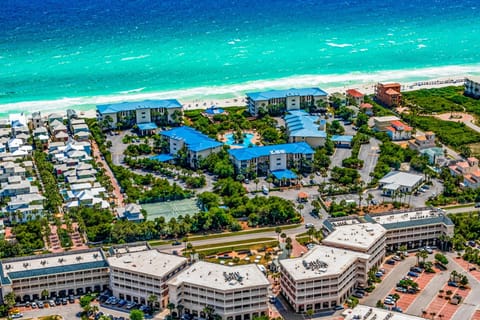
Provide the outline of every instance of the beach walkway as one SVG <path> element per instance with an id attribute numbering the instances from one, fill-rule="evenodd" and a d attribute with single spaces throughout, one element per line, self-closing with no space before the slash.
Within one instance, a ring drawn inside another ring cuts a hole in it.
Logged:
<path id="1" fill-rule="evenodd" d="M 92 140 L 91 142 L 93 154 L 94 158 L 97 163 L 102 163 L 105 170 L 106 175 L 109 177 L 113 188 L 114 198 L 114 199 L 116 206 L 123 206 L 124 202 L 124 198 L 117 181 L 114 175 L 106 161 L 102 159 L 102 155 L 100 151 L 96 142 Z"/>

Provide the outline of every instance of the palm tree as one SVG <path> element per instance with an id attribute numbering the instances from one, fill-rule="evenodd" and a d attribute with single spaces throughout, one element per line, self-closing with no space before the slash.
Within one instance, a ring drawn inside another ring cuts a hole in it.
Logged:
<path id="1" fill-rule="evenodd" d="M 170 302 L 167 304 L 167 308 L 169 309 L 170 313 L 170 317 L 172 316 L 172 312 L 174 308 L 175 310 L 175 304 Z"/>
<path id="2" fill-rule="evenodd" d="M 286 233 L 282 232 L 280 235 L 280 236 L 284 241 L 285 243 L 285 238 L 287 237 Z"/>
<path id="3" fill-rule="evenodd" d="M 154 294 L 151 294 L 149 295 L 147 300 L 149 304 L 152 309 L 153 310 L 155 306 L 154 304 L 158 301 L 158 297 Z"/>
<path id="4" fill-rule="evenodd" d="M 282 232 L 281 227 L 277 227 L 276 226 L 275 231 L 277 234 L 277 241 L 280 242 L 279 238 L 281 233 Z"/>
<path id="5" fill-rule="evenodd" d="M 179 314 L 177 315 L 180 317 L 181 317 L 183 312 L 184 306 L 180 304 L 178 304 L 176 308 Z"/>
<path id="6" fill-rule="evenodd" d="M 214 307 L 212 305 L 208 305 L 203 308 L 203 312 L 205 313 L 207 319 L 211 319 L 213 314 L 215 311 Z"/>
<path id="7" fill-rule="evenodd" d="M 49 295 L 49 291 L 47 289 L 43 289 L 41 293 L 41 297 L 44 299 L 47 299 Z"/>
<path id="8" fill-rule="evenodd" d="M 91 307 L 91 311 L 92 311 L 95 316 L 99 310 L 99 306 L 97 305 L 92 305 Z"/>
<path id="9" fill-rule="evenodd" d="M 306 314 L 306 316 L 310 319 L 311 319 L 314 313 L 314 310 L 312 309 L 308 309 L 305 314 Z"/>

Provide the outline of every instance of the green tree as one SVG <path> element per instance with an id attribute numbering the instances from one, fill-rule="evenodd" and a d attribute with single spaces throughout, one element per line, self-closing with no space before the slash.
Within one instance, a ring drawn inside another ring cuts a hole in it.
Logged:
<path id="1" fill-rule="evenodd" d="M 144 313 L 142 311 L 134 309 L 135 310 L 130 311 L 130 316 L 129 314 L 130 320 L 143 320 L 144 318 Z"/>
<path id="2" fill-rule="evenodd" d="M 41 293 L 41 297 L 44 299 L 47 299 L 49 295 L 49 291 L 47 289 L 43 289 Z"/>
<path id="3" fill-rule="evenodd" d="M 13 291 L 8 293 L 4 296 L 4 303 L 7 307 L 7 311 L 8 310 L 14 306 L 16 302 L 15 299 L 16 297 L 14 292 Z"/>
<path id="4" fill-rule="evenodd" d="M 279 238 L 281 233 L 282 233 L 282 231 L 281 226 L 280 228 L 279 226 L 275 228 L 275 232 L 277 233 L 277 241 L 280 242 Z"/>
<path id="5" fill-rule="evenodd" d="M 172 316 L 172 312 L 175 308 L 175 304 L 170 302 L 167 304 L 167 309 L 168 307 L 170 314 L 169 312 L 170 317 Z"/>
<path id="6" fill-rule="evenodd" d="M 147 301 L 149 305 L 152 309 L 152 311 L 155 307 L 155 303 L 158 301 L 158 297 L 154 294 L 150 294 L 148 297 Z"/>

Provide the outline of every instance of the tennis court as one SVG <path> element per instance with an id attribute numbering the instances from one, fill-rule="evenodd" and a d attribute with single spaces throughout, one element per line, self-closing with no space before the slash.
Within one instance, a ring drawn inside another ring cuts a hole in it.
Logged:
<path id="1" fill-rule="evenodd" d="M 162 216 L 168 221 L 173 217 L 177 218 L 180 214 L 184 216 L 187 214 L 193 215 L 199 211 L 196 198 L 191 198 L 182 200 L 161 202 L 144 204 L 141 205 L 143 209 L 147 211 L 147 220 L 152 221 L 156 218 Z"/>

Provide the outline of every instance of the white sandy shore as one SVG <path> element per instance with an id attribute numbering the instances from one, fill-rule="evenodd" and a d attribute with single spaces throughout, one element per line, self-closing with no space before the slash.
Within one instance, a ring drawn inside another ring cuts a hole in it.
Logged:
<path id="1" fill-rule="evenodd" d="M 204 109 L 214 106 L 221 107 L 246 106 L 246 101 L 245 96 L 240 96 L 223 99 L 212 98 L 205 95 L 206 97 L 188 101 L 180 100 L 185 110 Z M 402 91 L 409 91 L 422 89 L 437 88 L 454 85 L 463 85 L 463 83 L 465 76 L 460 75 L 456 75 L 449 78 L 441 78 L 430 80 L 404 83 L 400 82 L 402 86 Z M 347 84 L 341 87 L 325 87 L 319 86 L 329 94 L 337 92 L 344 93 L 348 89 L 356 89 L 365 94 L 373 94 L 374 92 L 375 83 L 358 84 Z M 84 109 L 80 110 L 76 109 L 80 117 L 87 118 L 96 118 L 96 111 L 94 106 L 90 109 Z M 53 111 L 53 110 L 47 113 L 55 112 L 66 115 L 66 110 Z M 388 83 L 390 81 L 381 81 L 384 83 Z M 125 101 L 130 101 L 127 96 Z"/>
<path id="2" fill-rule="evenodd" d="M 199 109 L 205 109 L 214 106 L 221 107 L 244 106 L 247 104 L 244 96 L 237 97 L 228 99 L 200 99 L 186 102 L 182 102 L 184 109 L 188 110 Z M 421 81 L 405 83 L 401 83 L 402 87 L 402 92 L 423 89 L 439 88 L 454 85 L 463 85 L 464 81 L 464 77 L 460 76 L 449 78 L 442 78 L 433 80 Z M 374 90 L 376 83 L 370 83 L 364 84 L 339 87 L 323 88 L 329 95 L 336 92 L 345 93 L 346 90 L 351 89 L 355 89 L 367 95 L 374 94 Z"/>

